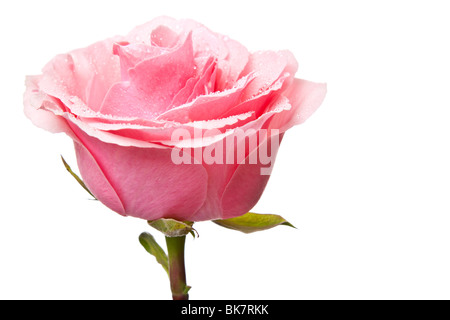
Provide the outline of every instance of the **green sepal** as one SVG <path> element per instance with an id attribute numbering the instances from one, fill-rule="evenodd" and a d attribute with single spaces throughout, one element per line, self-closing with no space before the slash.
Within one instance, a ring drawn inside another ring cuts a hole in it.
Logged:
<path id="1" fill-rule="evenodd" d="M 223 227 L 239 231 L 246 233 L 250 233 L 258 231 L 266 230 L 280 225 L 284 225 L 289 226 L 295 228 L 294 226 L 279 215 L 271 214 L 258 214 L 250 212 L 241 216 L 233 218 L 221 220 L 213 220 L 213 222 Z"/>
<path id="2" fill-rule="evenodd" d="M 164 250 L 162 249 L 151 234 L 147 232 L 143 232 L 139 237 L 139 241 L 146 251 L 155 257 L 157 262 L 162 266 L 168 275 L 169 275 L 168 257 Z"/>
<path id="3" fill-rule="evenodd" d="M 179 237 L 184 236 L 190 233 L 195 239 L 195 233 L 199 234 L 197 232 L 192 226 L 194 222 L 186 221 L 178 221 L 174 219 L 160 219 L 158 220 L 148 221 L 149 225 L 161 232 L 168 237 Z"/>
<path id="4" fill-rule="evenodd" d="M 92 194 L 83 181 L 77 174 L 75 174 L 71 168 L 62 156 L 61 154 L 61 158 L 64 165 L 66 169 L 76 180 L 95 200 L 97 200 L 95 196 Z"/>

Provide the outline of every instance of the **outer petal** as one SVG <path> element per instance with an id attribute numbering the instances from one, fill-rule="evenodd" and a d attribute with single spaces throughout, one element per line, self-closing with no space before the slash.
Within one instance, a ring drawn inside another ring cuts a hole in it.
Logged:
<path id="1" fill-rule="evenodd" d="M 80 143 L 76 142 L 74 143 L 76 154 L 78 167 L 82 177 L 87 187 L 94 195 L 98 199 L 110 209 L 122 215 L 125 215 L 125 209 L 123 204 L 117 193 L 114 189 L 100 166 L 87 148 Z"/>
<path id="2" fill-rule="evenodd" d="M 288 76 L 288 73 L 278 79 L 275 83 L 265 90 L 258 94 L 254 97 L 242 102 L 231 108 L 226 110 L 222 117 L 226 117 L 251 111 L 255 111 L 255 116 L 258 117 L 268 110 L 271 104 L 276 98 L 280 96 L 280 92 L 285 81 Z"/>
<path id="3" fill-rule="evenodd" d="M 222 198 L 222 202 L 223 210 L 222 219 L 226 219 L 242 215 L 250 211 L 260 198 L 271 175 L 265 175 L 261 174 L 261 169 L 266 167 L 259 162 L 257 164 L 250 164 L 246 163 L 242 164 L 238 167 L 226 188 Z M 280 139 L 279 136 L 272 136 L 252 152 L 257 153 L 260 148 L 269 148 L 272 139 Z M 269 150 L 271 166 L 275 161 L 277 150 L 273 152 Z"/>
<path id="4" fill-rule="evenodd" d="M 40 107 L 47 105 L 53 105 L 50 107 L 57 109 L 59 108 L 51 98 L 39 91 L 38 84 L 40 77 L 38 76 L 28 76 L 26 79 L 26 90 L 23 97 L 24 105 L 24 113 L 36 126 L 54 133 L 64 132 L 69 133 L 71 131 L 65 120 L 61 117 L 56 115 L 52 112 Z"/>
<path id="5" fill-rule="evenodd" d="M 112 47 L 115 41 L 120 41 L 121 38 L 117 37 L 95 43 L 85 48 L 75 50 L 67 54 L 62 54 L 55 57 L 44 67 L 42 80 L 39 85 L 42 91 L 64 101 L 68 100 L 71 96 L 76 96 L 94 111 L 97 111 L 106 93 L 112 84 L 120 80 L 120 70 L 118 57 L 113 55 Z"/>
<path id="6" fill-rule="evenodd" d="M 284 94 L 289 99 L 292 109 L 286 112 L 281 113 L 274 116 L 269 127 L 279 129 L 282 133 L 295 125 L 302 123 L 314 113 L 324 100 L 326 94 L 327 88 L 326 84 L 322 83 L 316 83 L 299 79 L 294 79 L 294 82 Z"/>
<path id="7" fill-rule="evenodd" d="M 274 115 L 290 110 L 291 106 L 286 98 L 281 97 L 278 101 L 271 106 L 270 110 L 260 117 L 237 128 L 229 130 L 221 140 L 215 142 L 214 149 L 224 150 L 222 164 L 204 164 L 209 176 L 208 192 L 205 203 L 191 218 L 196 221 L 226 218 L 243 214 L 250 210 L 262 194 L 268 179 L 268 175 L 262 175 L 261 169 L 266 168 L 273 163 L 276 156 L 277 148 L 273 154 L 270 150 L 272 139 L 279 139 L 278 132 L 266 131 L 267 135 L 261 135 L 262 130 L 269 129 L 270 121 Z M 268 149 L 269 163 L 262 162 L 258 150 L 266 147 L 267 141 L 269 141 Z M 226 139 L 232 141 L 233 150 L 228 150 Z M 249 138 L 255 139 L 256 143 L 252 144 Z M 243 203 L 233 203 L 239 200 Z M 245 183 L 244 179 L 251 179 Z M 240 188 L 245 186 L 245 190 Z"/>
<path id="8" fill-rule="evenodd" d="M 99 174 L 92 173 L 93 167 L 101 168 L 102 172 L 116 193 L 124 207 L 124 214 L 148 220 L 163 218 L 171 218 L 184 220 L 198 210 L 205 201 L 208 177 L 204 168 L 198 164 L 183 164 L 177 165 L 172 162 L 171 155 L 172 149 L 167 149 L 124 147 L 113 144 L 104 143 L 95 138 L 88 136 L 81 131 L 73 128 L 77 135 L 92 157 L 84 157 L 79 147 L 77 151 L 82 157 L 79 164 L 81 175 L 89 187 L 97 185 Z M 94 190 L 94 195 L 101 201 L 120 213 L 116 206 L 111 205 L 111 192 L 105 191 L 103 181 L 100 188 Z"/>
<path id="9" fill-rule="evenodd" d="M 230 218 L 241 215 L 249 211 L 257 202 L 261 196 L 264 190 L 270 175 L 261 170 L 273 166 L 278 149 L 276 148 L 272 151 L 271 146 L 272 140 L 278 139 L 278 145 L 281 140 L 280 136 L 276 135 L 264 140 L 255 148 L 250 148 L 248 141 L 244 141 L 241 137 L 237 136 L 236 145 L 246 150 L 243 159 L 237 156 L 237 149 L 234 150 L 234 161 L 238 160 L 240 164 L 232 163 L 228 164 L 226 159 L 220 164 L 215 163 L 211 164 L 203 164 L 208 173 L 208 191 L 204 205 L 193 215 L 189 219 L 195 221 L 209 220 Z M 261 147 L 269 157 L 263 160 L 270 162 L 262 162 L 259 154 Z M 221 145 L 226 149 L 222 141 L 216 143 L 215 149 Z M 228 158 L 229 154 L 224 154 L 224 158 Z M 205 152 L 205 148 L 201 151 Z M 257 133 L 253 136 L 256 137 Z"/>
<path id="10" fill-rule="evenodd" d="M 282 139 L 283 134 L 286 130 L 295 125 L 303 122 L 321 105 L 326 93 L 326 84 L 319 84 L 299 79 L 295 79 L 293 83 L 285 93 L 289 98 L 289 102 L 292 108 L 282 107 L 285 103 L 282 98 L 278 100 L 280 105 L 272 107 L 272 111 L 268 112 L 254 122 L 257 123 L 262 118 L 271 116 L 264 128 L 268 130 L 275 129 L 279 130 L 281 136 L 272 136 L 256 149 L 252 153 L 258 152 L 259 148 L 268 148 L 271 160 L 270 163 L 273 165 L 278 150 L 271 149 L 271 143 L 272 139 Z M 256 204 L 263 192 L 270 176 L 268 175 L 261 175 L 260 169 L 263 167 L 259 164 L 255 165 L 248 164 L 248 159 L 243 164 L 239 165 L 229 182 L 224 192 L 222 200 L 223 215 L 222 218 L 230 218 L 241 215 L 249 211 Z M 248 123 L 243 127 L 249 127 L 254 123 Z"/>
<path id="11" fill-rule="evenodd" d="M 223 217 L 222 197 L 225 188 L 232 175 L 235 170 L 235 165 L 231 164 L 213 164 L 204 166 L 208 174 L 208 186 L 207 193 L 204 204 L 194 214 L 187 218 L 189 221 L 205 221 L 209 220 L 220 219 Z"/>
<path id="12" fill-rule="evenodd" d="M 100 128 L 105 127 L 102 131 L 104 135 L 108 134 L 112 135 L 116 135 L 118 139 L 121 138 L 136 142 L 141 141 L 150 141 L 154 144 L 159 143 L 164 146 L 185 147 L 202 147 L 213 143 L 218 140 L 220 140 L 227 135 L 226 131 L 244 124 L 254 118 L 253 112 L 247 113 L 216 120 L 202 121 L 198 121 L 171 127 L 159 128 L 155 128 L 131 125 L 113 125 L 91 124 L 91 126 L 96 126 Z M 189 136 L 189 140 L 175 140 L 172 136 L 176 130 L 182 130 L 184 134 Z M 207 135 L 209 130 L 218 129 L 214 134 Z M 148 145 L 148 147 L 157 147 L 159 146 Z M 196 139 L 197 135 L 203 139 Z"/>

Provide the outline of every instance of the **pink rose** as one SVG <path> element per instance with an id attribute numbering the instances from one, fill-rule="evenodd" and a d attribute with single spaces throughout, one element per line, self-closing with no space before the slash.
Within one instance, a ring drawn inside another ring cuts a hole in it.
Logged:
<path id="1" fill-rule="evenodd" d="M 289 51 L 265 51 L 250 53 L 240 43 L 215 33 L 192 20 L 177 20 L 161 17 L 136 28 L 125 37 L 119 36 L 96 43 L 88 47 L 57 56 L 44 67 L 42 75 L 27 77 L 24 99 L 25 113 L 36 125 L 52 132 L 66 132 L 74 141 L 78 166 L 84 182 L 97 199 L 116 212 L 149 220 L 164 218 L 194 221 L 231 218 L 248 212 L 258 201 L 269 178 L 261 169 L 273 164 L 279 142 L 287 129 L 306 120 L 323 101 L 327 86 L 294 78 L 298 63 Z M 265 160 L 261 153 L 263 147 L 270 161 Z M 232 145 L 226 148 L 225 141 L 234 141 Z M 257 144 L 248 142 L 255 137 Z"/>

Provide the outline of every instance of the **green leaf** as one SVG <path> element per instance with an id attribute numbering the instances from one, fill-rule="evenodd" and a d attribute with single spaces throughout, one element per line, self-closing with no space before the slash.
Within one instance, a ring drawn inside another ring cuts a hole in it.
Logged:
<path id="1" fill-rule="evenodd" d="M 194 231 L 197 232 L 192 226 L 194 222 L 187 221 L 181 222 L 183 221 L 178 221 L 174 219 L 160 219 L 158 220 L 148 221 L 148 224 L 164 234 L 165 236 L 170 237 L 179 237 L 184 236 L 190 233 L 194 236 Z"/>
<path id="2" fill-rule="evenodd" d="M 248 233 L 270 229 L 279 225 L 284 225 L 289 226 L 295 228 L 295 227 L 279 215 L 269 214 L 258 214 L 250 212 L 241 216 L 233 218 L 221 220 L 214 220 L 215 223 L 223 227 L 243 232 Z"/>
<path id="3" fill-rule="evenodd" d="M 76 180 L 95 200 L 97 200 L 95 197 L 86 186 L 85 184 L 80 177 L 73 172 L 71 168 L 62 156 L 61 157 L 62 161 L 66 169 Z"/>
<path id="4" fill-rule="evenodd" d="M 154 256 L 159 264 L 163 267 L 167 274 L 169 274 L 168 258 L 165 252 L 159 245 L 151 234 L 146 232 L 143 232 L 139 237 L 139 241 L 146 251 Z"/>
<path id="5" fill-rule="evenodd" d="M 183 289 L 183 294 L 187 295 L 190 290 L 192 287 L 187 285 L 186 286 L 184 290 Z"/>

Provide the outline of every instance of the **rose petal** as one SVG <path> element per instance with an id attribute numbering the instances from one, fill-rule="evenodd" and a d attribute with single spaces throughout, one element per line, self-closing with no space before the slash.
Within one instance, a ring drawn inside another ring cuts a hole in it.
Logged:
<path id="1" fill-rule="evenodd" d="M 143 60 L 150 59 L 159 55 L 169 52 L 166 48 L 155 47 L 142 44 L 131 44 L 127 42 L 123 43 L 113 43 L 113 53 L 118 56 L 120 60 L 121 76 L 121 80 L 125 81 L 129 80 L 129 70 L 134 67 Z"/>
<path id="2" fill-rule="evenodd" d="M 108 143 L 115 144 L 119 146 L 127 147 L 132 146 L 142 148 L 166 148 L 158 143 L 154 143 L 151 141 L 139 140 L 114 134 L 103 130 L 99 130 L 80 120 L 75 117 L 71 114 L 65 112 L 64 116 L 69 122 L 73 124 L 88 135 L 94 137 L 103 142 Z"/>
<path id="3" fill-rule="evenodd" d="M 260 148 L 267 149 L 270 156 L 270 165 L 274 164 L 276 156 L 278 150 L 271 149 L 272 139 L 279 139 L 278 146 L 282 138 L 278 136 L 272 136 L 266 140 L 256 149 L 249 155 L 244 164 L 239 165 L 225 189 L 222 199 L 223 214 L 220 218 L 225 219 L 236 217 L 246 213 L 250 211 L 260 198 L 271 175 L 261 175 L 261 168 L 266 167 L 259 162 L 256 164 L 249 164 L 249 159 L 254 153 L 258 153 Z"/>
<path id="4" fill-rule="evenodd" d="M 70 136 L 72 139 L 76 140 L 76 138 L 65 119 L 54 113 L 56 112 L 60 114 L 62 113 L 60 102 L 45 94 L 39 90 L 38 85 L 41 76 L 28 76 L 26 79 L 26 90 L 23 97 L 25 115 L 31 120 L 33 124 L 40 128 L 47 130 L 53 133 L 58 133 L 63 132 Z"/>
<path id="5" fill-rule="evenodd" d="M 120 75 L 119 60 L 112 52 L 112 45 L 115 41 L 119 41 L 122 38 L 116 37 L 92 45 L 82 49 L 75 50 L 67 54 L 58 55 L 53 59 L 44 67 L 42 80 L 39 84 L 41 91 L 65 101 L 72 96 L 76 96 L 93 110 L 97 112 L 106 93 L 111 85 L 120 80 Z"/>
<path id="6" fill-rule="evenodd" d="M 297 62 L 290 51 L 281 51 L 277 52 L 269 51 L 260 51 L 250 55 L 249 60 L 242 74 L 243 75 L 256 71 L 258 72 L 256 79 L 247 87 L 242 97 L 246 100 L 264 91 L 269 87 L 283 75 L 287 72 L 288 73 L 293 76 L 298 68 Z"/>
<path id="7" fill-rule="evenodd" d="M 160 140 L 159 142 L 165 145 L 169 145 L 181 148 L 184 147 L 196 148 L 208 146 L 229 136 L 238 134 L 241 132 L 257 131 L 263 129 L 271 129 L 275 127 L 269 127 L 269 125 L 271 120 L 274 116 L 284 112 L 289 112 L 292 108 L 292 107 L 287 97 L 280 96 L 268 106 L 266 112 L 256 119 L 252 112 L 248 117 L 244 117 L 242 122 L 236 122 L 233 126 L 227 127 L 211 128 L 214 129 L 219 129 L 216 136 L 209 136 L 202 139 L 195 139 L 187 141 L 183 140 L 179 141 L 166 141 Z M 279 130 L 279 134 L 285 131 Z M 243 160 L 244 159 L 239 159 L 238 163 Z M 200 135 L 205 132 L 200 131 Z M 272 135 L 271 130 L 268 134 Z M 194 137 L 193 133 L 190 137 Z M 247 151 L 246 155 L 248 155 Z"/>
<path id="8" fill-rule="evenodd" d="M 133 68 L 129 70 L 130 78 L 130 82 L 123 82 L 115 84 L 109 91 L 104 100 L 100 112 L 106 114 L 112 114 L 117 116 L 138 117 L 145 119 L 153 119 L 165 111 L 178 91 L 183 88 L 186 82 L 194 73 L 194 65 L 191 36 L 187 36 L 185 43 L 177 49 L 166 54 L 142 61 Z"/>
<path id="9" fill-rule="evenodd" d="M 170 28 L 166 26 L 162 25 L 161 25 L 152 30 L 150 38 L 151 44 L 154 46 L 160 47 L 171 48 L 175 46 L 176 45 L 179 38 L 177 33 L 175 32 Z"/>
<path id="10" fill-rule="evenodd" d="M 293 83 L 288 90 L 283 94 L 289 98 L 290 103 L 293 107 L 289 112 L 281 113 L 274 116 L 271 122 L 270 128 L 278 128 L 282 133 L 293 126 L 302 123 L 314 113 L 324 100 L 326 94 L 327 88 L 326 84 L 322 83 L 316 83 L 295 78 Z"/>
<path id="11" fill-rule="evenodd" d="M 170 110 L 157 117 L 157 120 L 163 120 L 174 121 L 182 123 L 204 120 L 215 119 L 219 118 L 227 110 L 238 104 L 242 99 L 242 94 L 245 88 L 253 81 L 254 77 L 251 73 L 238 81 L 236 85 L 231 89 L 220 92 L 213 93 L 199 97 L 192 102 Z"/>
<path id="12" fill-rule="evenodd" d="M 169 17 L 165 16 L 161 16 L 154 19 L 146 23 L 136 27 L 125 37 L 129 42 L 134 43 L 142 43 L 151 46 L 152 44 L 152 40 L 151 36 L 154 30 L 163 26 L 168 28 L 176 33 L 180 37 L 184 37 L 188 34 L 194 29 L 201 26 L 201 24 L 192 20 L 179 20 Z"/>
<path id="13" fill-rule="evenodd" d="M 204 205 L 193 215 L 187 218 L 194 221 L 200 221 L 229 218 L 241 215 L 247 212 L 256 204 L 262 193 L 269 178 L 269 175 L 261 175 L 261 169 L 269 166 L 260 162 L 259 148 L 265 148 L 268 144 L 268 154 L 273 165 L 277 150 L 273 154 L 271 151 L 271 139 L 279 139 L 278 135 L 261 141 L 256 130 L 253 134 L 243 131 L 226 137 L 228 139 L 234 139 L 233 159 L 226 160 L 230 155 L 230 151 L 226 149 L 226 144 L 223 140 L 217 141 L 213 148 L 223 150 L 223 158 L 222 163 L 203 164 L 208 173 L 209 178 L 208 191 Z M 256 146 L 251 146 L 247 137 L 252 137 L 256 142 Z M 244 151 L 244 155 L 238 155 L 239 151 Z M 261 122 L 260 125 L 264 125 L 267 122 Z M 254 158 L 257 162 L 251 162 Z"/>
<path id="14" fill-rule="evenodd" d="M 202 95 L 206 95 L 215 91 L 216 74 L 217 66 L 217 60 L 213 57 L 209 57 L 208 61 L 204 67 L 203 75 L 199 79 L 195 85 L 191 93 L 185 103 L 189 103 L 198 97 Z"/>
<path id="15" fill-rule="evenodd" d="M 247 49 L 242 45 L 236 41 L 232 40 L 227 37 L 221 37 L 224 42 L 227 49 L 227 55 L 225 58 L 218 61 L 218 79 L 216 83 L 216 91 L 222 91 L 231 88 L 235 84 L 238 79 L 244 68 L 247 64 L 249 59 L 249 53 Z"/>
<path id="16" fill-rule="evenodd" d="M 268 88 L 255 96 L 227 110 L 221 117 L 228 117 L 232 115 L 245 113 L 251 111 L 255 112 L 255 116 L 258 117 L 262 115 L 266 110 L 273 100 L 281 90 L 286 78 L 290 75 L 286 74 L 278 79 L 277 81 Z"/>
<path id="17" fill-rule="evenodd" d="M 282 137 L 282 131 L 271 131 L 270 122 L 274 115 L 289 111 L 292 107 L 286 97 L 280 97 L 270 106 L 269 110 L 258 118 L 234 129 L 229 130 L 215 141 L 215 147 L 220 149 L 220 145 L 223 145 L 224 155 L 223 164 L 218 164 L 204 165 L 208 173 L 209 178 L 208 192 L 205 203 L 190 219 L 198 221 L 229 218 L 243 214 L 250 210 L 260 197 L 269 177 L 268 175 L 261 175 L 261 169 L 268 167 L 260 162 L 260 158 L 256 157 L 257 160 L 255 164 L 250 164 L 250 159 L 253 159 L 258 153 L 259 148 L 265 147 L 265 146 L 269 140 L 269 146 L 272 138 L 277 138 Z M 267 134 L 262 142 L 257 138 L 258 143 L 254 146 L 250 145 L 246 137 L 261 132 L 262 129 L 267 130 Z M 233 159 L 229 160 L 225 157 L 230 157 L 230 152 L 224 145 L 224 139 L 234 139 Z M 269 148 L 270 161 L 273 163 L 276 156 L 276 151 L 272 154 Z M 253 182 L 249 181 L 242 183 L 247 179 L 253 179 Z M 233 192 L 238 192 L 242 195 L 233 195 Z M 235 150 L 242 150 L 245 151 L 241 154 Z M 245 186 L 246 190 L 240 189 L 241 186 Z M 234 203 L 234 201 L 240 201 L 241 203 Z M 221 200 L 218 200 L 218 195 Z M 198 161 L 202 160 L 197 158 Z"/>
<path id="18" fill-rule="evenodd" d="M 125 209 L 123 204 L 102 169 L 91 153 L 84 144 L 76 142 L 74 143 L 78 167 L 80 171 L 83 181 L 90 192 L 104 204 L 112 210 L 122 215 L 125 215 Z M 87 140 L 82 133 L 80 136 L 82 141 Z"/>
<path id="19" fill-rule="evenodd" d="M 107 132 L 102 135 L 113 134 L 128 140 L 125 141 L 137 141 L 141 146 L 143 141 L 147 141 L 160 144 L 166 146 L 172 146 L 181 148 L 188 147 L 202 147 L 213 143 L 218 140 L 222 139 L 228 134 L 226 130 L 241 126 L 247 122 L 254 119 L 253 113 L 249 112 L 245 114 L 232 116 L 228 118 L 205 121 L 198 121 L 185 124 L 179 124 L 171 126 L 161 127 L 148 127 L 132 124 L 113 124 L 91 123 L 90 126 Z M 183 130 L 184 134 L 189 135 L 190 140 L 175 140 L 172 136 L 176 130 Z M 214 136 L 205 137 L 205 132 L 216 128 L 218 135 Z M 204 137 L 203 139 L 194 139 L 198 136 Z M 148 147 L 153 144 L 148 143 Z"/>
<path id="20" fill-rule="evenodd" d="M 219 219 L 223 217 L 223 210 L 221 198 L 226 185 L 235 169 L 233 168 L 236 166 L 229 164 L 213 164 L 204 166 L 209 178 L 207 188 L 207 193 L 203 205 L 193 214 L 185 218 L 191 221 L 203 221 Z"/>
<path id="21" fill-rule="evenodd" d="M 98 181 L 98 175 L 91 171 L 97 164 L 120 199 L 124 207 L 124 214 L 148 220 L 154 220 L 162 218 L 170 218 L 182 220 L 200 208 L 206 197 L 207 174 L 204 168 L 199 164 L 174 164 L 171 160 L 171 149 L 166 149 L 122 147 L 114 144 L 104 143 L 77 130 L 77 134 L 85 147 L 91 152 L 92 158 L 82 157 L 79 164 L 81 175 L 89 188 L 105 181 Z M 120 212 L 110 202 L 112 190 L 100 188 L 92 191 L 99 200 L 107 204 L 114 210 Z M 178 181 L 189 181 L 189 188 L 185 188 L 185 184 Z M 80 153 L 79 147 L 76 152 Z"/>
<path id="22" fill-rule="evenodd" d="M 208 57 L 206 63 L 203 63 L 203 67 L 197 76 L 192 78 L 187 81 L 185 87 L 178 92 L 174 98 L 171 103 L 171 109 L 180 106 L 189 102 L 201 95 L 208 93 L 204 88 L 208 89 L 207 83 L 214 83 L 215 81 L 216 62 L 214 57 Z M 196 63 L 196 69 L 200 68 Z"/>

